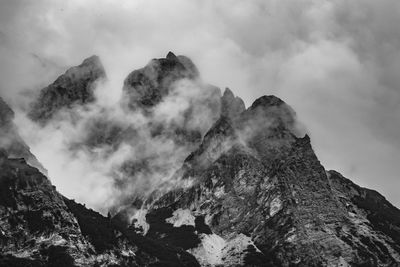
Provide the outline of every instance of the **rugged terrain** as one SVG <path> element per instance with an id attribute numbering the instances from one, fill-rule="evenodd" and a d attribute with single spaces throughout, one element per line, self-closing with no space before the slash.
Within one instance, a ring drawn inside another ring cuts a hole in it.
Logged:
<path id="1" fill-rule="evenodd" d="M 107 109 L 85 122 L 85 137 L 71 145 L 71 150 L 84 149 L 94 154 L 101 150 L 105 157 L 125 144 L 140 150 L 143 157 L 128 157 L 116 169 L 115 187 L 123 189 L 140 178 L 149 180 L 146 190 L 130 188 L 119 205 L 106 217 L 62 196 L 44 175 L 45 171 L 18 134 L 12 120 L 13 112 L 4 102 L 0 101 L 1 140 L 11 140 L 19 146 L 17 150 L 7 142 L 1 142 L 0 165 L 0 234 L 1 240 L 0 265 L 9 266 L 268 266 L 396 266 L 400 264 L 400 210 L 392 205 L 378 192 L 359 187 L 337 172 L 325 170 L 314 153 L 310 138 L 299 129 L 294 111 L 282 100 L 274 96 L 262 96 L 246 109 L 244 102 L 227 88 L 222 95 L 219 88 L 203 83 L 196 67 L 190 59 L 170 52 L 165 58 L 153 59 L 143 68 L 132 72 L 124 81 L 120 107 L 126 116 L 133 114 L 140 119 L 130 124 L 124 119 L 116 119 Z M 78 66 L 72 68 L 43 90 L 33 105 L 28 117 L 43 127 L 61 112 L 72 112 L 77 105 L 84 107 L 96 102 L 94 95 L 95 84 L 107 76 L 98 57 L 91 57 Z M 156 176 L 163 176 L 157 183 L 149 182 Z M 144 139 L 150 148 L 138 146 Z"/>

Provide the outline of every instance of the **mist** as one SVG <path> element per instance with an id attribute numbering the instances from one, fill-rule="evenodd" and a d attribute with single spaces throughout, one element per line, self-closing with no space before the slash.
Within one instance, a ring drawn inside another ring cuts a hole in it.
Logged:
<path id="1" fill-rule="evenodd" d="M 49 172 L 49 177 L 59 190 L 68 197 L 84 202 L 91 207 L 112 206 L 115 187 L 108 171 L 133 154 L 130 147 L 122 145 L 108 158 L 104 159 L 101 148 L 93 161 L 93 153 L 85 150 L 71 150 L 71 141 L 85 136 L 85 124 L 75 126 L 68 120 L 39 129 L 24 117 L 29 103 L 40 89 L 51 83 L 70 66 L 78 65 L 83 59 L 95 54 L 101 58 L 107 73 L 108 81 L 96 88 L 96 103 L 87 111 L 75 111 L 87 121 L 106 107 L 108 116 L 123 119 L 122 125 L 127 128 L 131 119 L 136 123 L 145 120 L 138 114 L 128 116 L 115 108 L 122 95 L 123 81 L 130 72 L 147 64 L 151 58 L 164 57 L 169 50 L 190 57 L 198 68 L 204 81 L 222 88 L 227 86 L 249 106 L 259 96 L 273 94 L 281 98 L 295 110 L 300 120 L 306 127 L 317 155 L 327 169 L 335 169 L 359 184 L 379 191 L 395 205 L 400 206 L 398 170 L 397 166 L 400 160 L 400 79 L 398 74 L 400 67 L 400 5 L 396 0 L 368 1 L 234 1 L 121 1 L 118 5 L 111 1 L 1 1 L 0 9 L 0 93 L 16 112 L 16 123 L 23 137 L 39 160 Z M 167 109 L 175 105 L 168 102 L 162 107 Z M 148 157 L 154 151 L 149 146 Z"/>

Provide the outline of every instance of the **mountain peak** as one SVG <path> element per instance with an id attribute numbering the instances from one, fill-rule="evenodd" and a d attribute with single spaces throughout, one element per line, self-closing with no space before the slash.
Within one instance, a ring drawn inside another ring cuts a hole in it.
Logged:
<path id="1" fill-rule="evenodd" d="M 93 55 L 83 60 L 83 62 L 79 65 L 81 66 L 85 65 L 88 66 L 92 66 L 98 68 L 104 69 L 101 61 L 99 56 L 95 55 Z"/>
<path id="2" fill-rule="evenodd" d="M 96 83 L 106 77 L 105 71 L 99 57 L 95 55 L 85 59 L 80 65 L 68 69 L 64 74 L 60 76 L 51 84 L 41 90 L 37 99 L 32 103 L 31 110 L 29 113 L 29 117 L 33 120 L 43 125 L 47 123 L 54 115 L 62 109 L 68 109 L 75 105 L 83 105 L 94 101 L 94 91 Z"/>
<path id="3" fill-rule="evenodd" d="M 166 59 L 175 60 L 177 60 L 177 57 L 173 52 L 169 51 L 166 57 Z"/>
<path id="4" fill-rule="evenodd" d="M 253 109 L 260 106 L 265 107 L 280 106 L 286 103 L 278 97 L 277 97 L 273 95 L 265 95 L 255 100 L 250 108 Z"/>
<path id="5" fill-rule="evenodd" d="M 170 51 L 165 58 L 152 59 L 144 68 L 138 69 L 131 72 L 125 80 L 123 90 L 124 94 L 122 98 L 122 104 L 130 109 L 142 108 L 148 111 L 163 100 L 162 99 L 172 91 L 174 83 L 182 79 L 196 80 L 199 75 L 197 68 L 189 58 L 182 56 L 176 56 Z"/>
<path id="6" fill-rule="evenodd" d="M 237 117 L 244 111 L 245 111 L 245 106 L 244 102 L 241 98 L 234 95 L 232 91 L 228 88 L 226 88 L 221 99 L 221 115 L 233 119 Z"/>

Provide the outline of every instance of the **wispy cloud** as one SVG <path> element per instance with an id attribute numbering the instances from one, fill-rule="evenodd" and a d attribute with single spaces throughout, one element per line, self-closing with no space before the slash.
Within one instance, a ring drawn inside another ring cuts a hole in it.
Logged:
<path id="1" fill-rule="evenodd" d="M 292 105 L 311 134 L 313 146 L 325 166 L 342 172 L 358 183 L 378 190 L 399 206 L 400 200 L 396 190 L 399 186 L 397 165 L 400 160 L 400 79 L 398 73 L 400 66 L 400 3 L 395 0 L 316 1 L 312 0 L 288 1 L 177 1 L 121 1 L 117 4 L 113 1 L 3 1 L 0 5 L 0 94 L 13 101 L 14 107 L 26 105 L 26 97 L 52 81 L 69 66 L 79 64 L 84 58 L 97 53 L 102 59 L 108 74 L 110 85 L 98 91 L 102 100 L 112 106 L 120 99 L 123 80 L 131 70 L 144 66 L 151 58 L 164 56 L 169 50 L 189 56 L 197 65 L 205 81 L 221 87 L 228 86 L 249 105 L 255 98 L 265 94 L 276 94 Z"/>

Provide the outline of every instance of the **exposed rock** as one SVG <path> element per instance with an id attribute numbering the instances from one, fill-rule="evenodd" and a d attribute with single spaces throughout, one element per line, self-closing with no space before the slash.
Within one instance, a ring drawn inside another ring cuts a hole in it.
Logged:
<path id="1" fill-rule="evenodd" d="M 293 111 L 281 99 L 271 96 L 266 96 L 257 100 L 235 120 L 221 119 L 207 133 L 199 149 L 188 157 L 181 171 L 183 179 L 195 179 L 194 185 L 188 189 L 174 190 L 148 205 L 147 221 L 151 224 L 147 235 L 153 237 L 162 237 L 165 242 L 190 250 L 204 266 L 220 264 L 226 266 L 337 266 L 344 265 L 391 266 L 400 262 L 400 252 L 398 247 L 399 211 L 382 198 L 367 190 L 345 189 L 340 187 L 345 183 L 336 177 L 335 181 L 339 184 L 334 187 L 332 175 L 328 176 L 312 150 L 309 137 L 298 138 L 291 131 L 295 118 Z M 254 245 L 252 249 L 242 249 L 239 253 L 241 257 L 210 258 L 206 252 L 200 253 L 204 234 L 199 229 L 198 224 L 191 228 L 192 232 L 185 226 L 172 228 L 165 221 L 165 214 L 170 215 L 181 209 L 189 210 L 198 221 L 202 221 L 209 234 L 217 235 L 225 241 L 237 238 L 242 234 L 249 237 Z M 356 211 L 348 212 L 349 204 L 343 201 L 343 193 Z M 176 238 L 179 231 L 185 232 L 187 239 L 183 240 Z M 381 222 L 377 217 L 383 213 L 388 214 Z"/>
<path id="2" fill-rule="evenodd" d="M 31 152 L 28 146 L 20 136 L 17 130 L 17 128 L 13 121 L 14 117 L 14 113 L 12 109 L 8 106 L 2 98 L 0 98 L 0 148 L 5 150 L 5 151 L 10 158 L 24 158 L 30 165 L 39 169 L 42 173 L 46 174 L 47 171 Z"/>
<path id="3" fill-rule="evenodd" d="M 98 213 L 87 209 L 83 206 L 65 198 L 57 192 L 48 179 L 36 169 L 27 165 L 23 159 L 8 159 L 3 153 L 0 160 L 0 266 L 114 266 L 199 266 L 193 256 L 180 249 L 169 247 L 138 235 L 131 230 L 121 228 L 110 219 L 104 217 Z"/>
<path id="4" fill-rule="evenodd" d="M 129 74 L 124 83 L 122 104 L 127 114 L 137 113 L 144 116 L 146 122 L 139 125 L 128 124 L 111 116 L 105 110 L 87 124 L 87 136 L 75 146 L 84 144 L 89 150 L 108 146 L 104 153 L 115 152 L 122 143 L 140 147 L 141 157 L 131 157 L 115 168 L 123 177 L 115 183 L 120 188 L 126 187 L 138 172 L 149 179 L 155 175 L 168 173 L 168 187 L 152 188 L 150 196 L 134 191 L 127 199 L 128 203 L 112 218 L 103 216 L 61 196 L 44 176 L 20 159 L 10 159 L 8 150 L 0 150 L 0 229 L 1 251 L 0 264 L 30 265 L 62 264 L 73 265 L 184 266 L 254 266 L 396 266 L 400 264 L 400 211 L 377 192 L 357 186 L 335 171 L 326 172 L 312 149 L 310 138 L 297 132 L 295 111 L 276 96 L 262 96 L 246 109 L 242 100 L 226 88 L 222 97 L 218 88 L 201 84 L 197 69 L 190 59 L 170 53 L 165 58 L 154 59 L 146 66 Z M 77 99 L 42 113 L 47 119 L 61 107 L 91 102 L 77 92 Z M 13 112 L 0 105 L 1 120 L 10 123 Z M 172 149 L 162 150 L 159 141 L 175 144 Z M 70 81 L 71 86 L 65 90 L 76 92 L 75 82 Z M 168 170 L 176 171 L 170 178 Z"/>
<path id="5" fill-rule="evenodd" d="M 50 85 L 42 89 L 39 96 L 32 105 L 28 116 L 33 120 L 43 125 L 47 123 L 56 113 L 63 109 L 68 109 L 76 105 L 83 105 L 95 101 L 93 90 L 94 91 L 96 83 L 105 78 L 106 76 L 105 72 L 100 60 L 97 56 L 93 56 L 86 59 L 78 66 L 68 69 L 64 74 L 60 76 Z"/>
<path id="6" fill-rule="evenodd" d="M 143 69 L 136 70 L 129 74 L 124 83 L 123 93 L 124 93 L 122 100 L 124 105 L 133 110 L 139 107 L 146 110 L 161 102 L 164 97 L 169 94 L 172 89 L 171 86 L 174 82 L 185 78 L 190 79 L 194 79 L 198 78 L 198 70 L 188 57 L 180 56 L 176 56 L 171 52 L 169 52 L 166 58 L 152 59 Z"/>
<path id="7" fill-rule="evenodd" d="M 245 105 L 243 101 L 240 97 L 235 97 L 231 90 L 228 88 L 226 88 L 223 95 L 221 99 L 221 115 L 224 116 L 234 119 L 238 116 L 244 111 L 245 111 Z"/>

